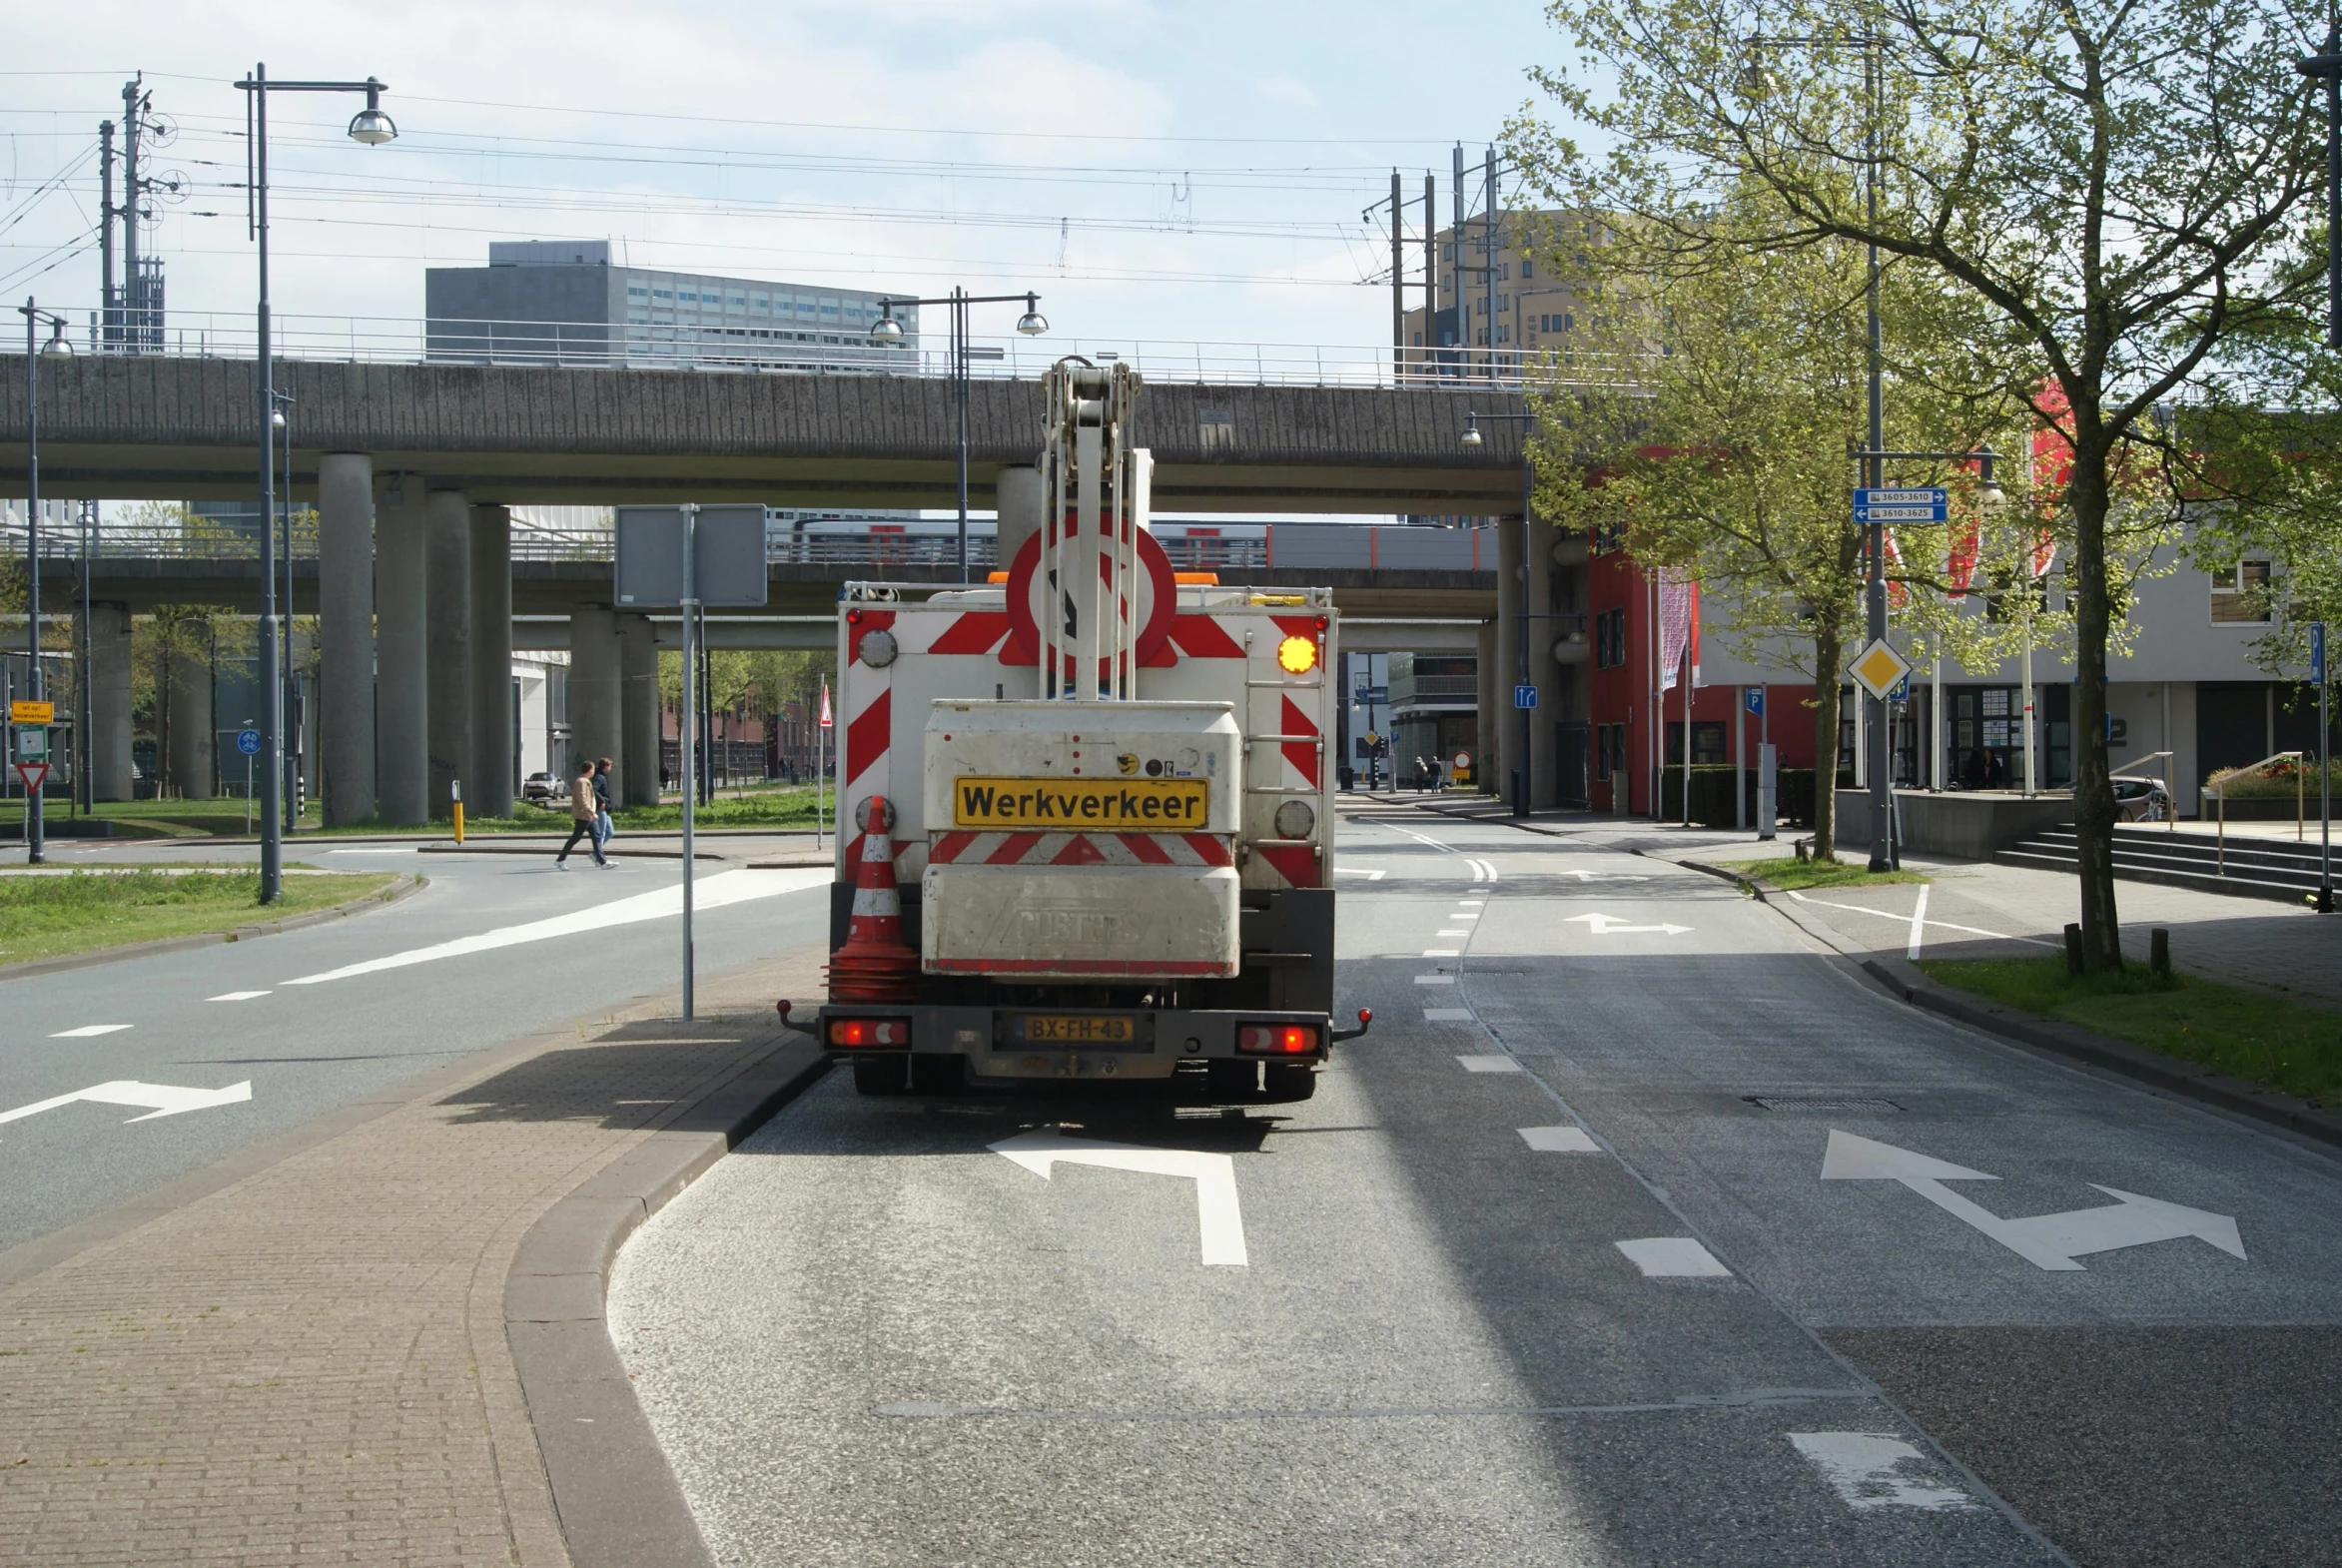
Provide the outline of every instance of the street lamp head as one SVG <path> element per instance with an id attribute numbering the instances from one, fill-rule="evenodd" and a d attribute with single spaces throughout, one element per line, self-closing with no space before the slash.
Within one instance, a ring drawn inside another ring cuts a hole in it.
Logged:
<path id="1" fill-rule="evenodd" d="M 52 337 L 42 350 L 42 357 L 50 359 L 68 359 L 74 356 L 75 351 L 64 335 L 66 324 L 62 318 L 52 318 Z"/>
<path id="2" fill-rule="evenodd" d="M 1484 438 L 1476 423 L 1468 423 L 1460 438 L 1462 444 L 1467 447 L 1477 448 L 1484 444 Z"/>
<path id="3" fill-rule="evenodd" d="M 871 327 L 870 338 L 874 344 L 884 347 L 900 344 L 905 336 L 902 326 L 891 315 L 891 303 L 882 302 L 882 314 L 880 320 Z"/>
<path id="4" fill-rule="evenodd" d="M 272 408 L 270 419 L 271 428 L 282 431 L 286 426 L 287 422 L 283 407 Z"/>
<path id="5" fill-rule="evenodd" d="M 391 118 L 380 108 L 381 83 L 370 76 L 367 83 L 367 105 L 349 123 L 348 134 L 355 141 L 372 146 L 388 143 L 396 137 L 397 130 Z"/>
<path id="6" fill-rule="evenodd" d="M 1030 337 L 1042 335 L 1048 331 L 1048 321 L 1038 312 L 1038 298 L 1036 294 L 1029 294 L 1026 298 L 1028 310 L 1018 321 L 1016 329 L 1020 334 Z"/>

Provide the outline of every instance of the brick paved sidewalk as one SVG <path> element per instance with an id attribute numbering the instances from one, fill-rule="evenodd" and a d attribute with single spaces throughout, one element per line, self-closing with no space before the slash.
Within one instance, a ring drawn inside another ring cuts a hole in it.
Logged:
<path id="1" fill-rule="evenodd" d="M 816 949 L 701 982 L 699 1024 L 682 1026 L 669 995 L 509 1045 L 418 1087 L 401 1104 L 52 1263 L 0 1293 L 0 1563 L 150 1565 L 181 1562 L 563 1565 L 568 1562 L 505 1335 L 504 1286 L 517 1243 L 554 1202 L 746 1069 L 784 1048 L 773 999 L 818 995 Z"/>

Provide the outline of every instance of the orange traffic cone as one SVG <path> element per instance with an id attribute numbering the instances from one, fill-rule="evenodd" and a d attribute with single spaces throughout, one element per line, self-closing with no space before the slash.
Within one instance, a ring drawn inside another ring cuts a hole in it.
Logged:
<path id="1" fill-rule="evenodd" d="M 834 953 L 828 968 L 830 999 L 835 1002 L 878 1003 L 908 1001 L 920 977 L 920 958 L 903 940 L 900 900 L 893 867 L 894 852 L 888 827 L 892 812 L 883 796 L 873 796 L 866 802 L 866 830 L 846 944 Z"/>

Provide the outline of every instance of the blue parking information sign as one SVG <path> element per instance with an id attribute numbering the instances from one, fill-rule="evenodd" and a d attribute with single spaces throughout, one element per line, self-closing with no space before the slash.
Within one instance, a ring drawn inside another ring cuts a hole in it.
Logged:
<path id="1" fill-rule="evenodd" d="M 1517 684 L 1514 689 L 1514 704 L 1517 709 L 1533 709 L 1537 707 L 1538 692 L 1535 684 Z"/>
<path id="2" fill-rule="evenodd" d="M 236 738 L 237 749 L 242 754 L 248 756 L 257 755 L 261 747 L 261 739 L 259 731 L 253 728 L 244 728 L 239 731 Z"/>
<path id="3" fill-rule="evenodd" d="M 1948 490 L 1943 487 L 1859 488 L 1854 490 L 1854 521 L 1859 524 L 1909 522 L 1945 522 L 1948 517 Z"/>
<path id="4" fill-rule="evenodd" d="M 1765 687 L 1761 685 L 1744 687 L 1744 702 L 1747 712 L 1754 716 L 1763 716 L 1765 712 Z"/>

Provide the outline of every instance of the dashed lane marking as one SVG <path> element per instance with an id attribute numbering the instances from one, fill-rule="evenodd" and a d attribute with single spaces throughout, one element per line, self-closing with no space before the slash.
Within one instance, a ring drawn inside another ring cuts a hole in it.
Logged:
<path id="1" fill-rule="evenodd" d="M 1421 956 L 1425 958 L 1451 958 L 1461 956 L 1459 949 L 1437 949 L 1435 950 L 1424 950 Z"/>
<path id="2" fill-rule="evenodd" d="M 230 992 L 211 997 L 206 1000 L 213 1002 L 238 1002 L 266 997 L 274 993 L 269 990 L 246 990 Z"/>
<path id="3" fill-rule="evenodd" d="M 1649 1278 L 1731 1278 L 1731 1270 L 1716 1259 L 1700 1241 L 1690 1237 L 1650 1237 L 1617 1241 L 1615 1246 Z"/>
<path id="4" fill-rule="evenodd" d="M 1460 1055 L 1455 1058 L 1467 1073 L 1478 1074 L 1517 1074 L 1523 1072 L 1520 1064 L 1511 1057 L 1502 1055 Z"/>
<path id="5" fill-rule="evenodd" d="M 1454 976 L 1442 974 L 1414 976 L 1415 985 L 1442 986 L 1453 986 L 1456 982 Z"/>
<path id="6" fill-rule="evenodd" d="M 1470 1009 L 1462 1008 L 1426 1008 L 1423 1015 L 1426 1023 L 1470 1023 L 1474 1021 L 1474 1015 Z"/>
<path id="7" fill-rule="evenodd" d="M 73 1039 L 92 1038 L 128 1030 L 135 1027 L 129 1024 L 93 1024 L 52 1034 L 51 1039 Z"/>
<path id="8" fill-rule="evenodd" d="M 1530 1151 L 1573 1154 L 1598 1154 L 1602 1151 L 1585 1130 L 1573 1125 L 1517 1129 Z"/>

